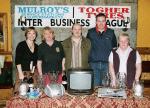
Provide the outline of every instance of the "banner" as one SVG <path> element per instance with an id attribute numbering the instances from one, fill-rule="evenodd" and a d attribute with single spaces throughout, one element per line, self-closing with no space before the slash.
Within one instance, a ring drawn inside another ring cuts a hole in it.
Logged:
<path id="1" fill-rule="evenodd" d="M 105 13 L 107 18 L 107 20 L 106 22 L 108 27 L 113 28 L 130 28 L 131 20 L 131 7 L 129 6 L 87 6 L 81 5 L 77 6 L 53 5 L 16 5 L 15 8 L 15 27 L 26 27 L 30 26 L 39 27 L 43 27 L 47 26 L 54 27 L 73 27 L 71 26 L 75 23 L 80 23 L 83 27 L 87 27 L 90 28 L 95 26 L 95 20 L 96 22 L 95 16 L 99 13 Z"/>

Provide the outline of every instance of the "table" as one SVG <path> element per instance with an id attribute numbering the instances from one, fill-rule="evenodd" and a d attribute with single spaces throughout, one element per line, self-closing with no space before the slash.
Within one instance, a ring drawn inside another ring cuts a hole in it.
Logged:
<path id="1" fill-rule="evenodd" d="M 102 98 L 98 98 L 97 96 L 97 92 L 93 93 L 95 94 L 89 95 L 80 96 L 78 95 L 70 95 L 66 93 L 65 94 L 64 96 L 57 98 L 50 98 L 48 97 L 44 94 L 42 94 L 40 98 L 35 100 L 25 99 L 21 98 L 18 96 L 13 97 L 9 100 L 6 103 L 6 107 L 9 108 L 150 108 L 150 97 L 148 96 L 143 97 L 145 98 L 137 99 L 132 96 L 132 92 L 131 90 L 127 90 L 127 94 L 128 98 L 126 99 L 120 99 Z"/>

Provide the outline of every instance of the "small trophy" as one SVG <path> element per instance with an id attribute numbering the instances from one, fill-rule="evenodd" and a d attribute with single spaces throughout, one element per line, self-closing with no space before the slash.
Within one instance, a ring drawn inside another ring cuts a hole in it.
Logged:
<path id="1" fill-rule="evenodd" d="M 107 74 L 103 76 L 102 82 L 102 86 L 107 87 L 111 86 L 110 85 L 110 78 L 109 73 L 105 73 Z"/>
<path id="2" fill-rule="evenodd" d="M 137 81 L 137 82 L 134 83 L 133 88 L 134 93 L 134 97 L 142 98 L 143 96 L 144 87 L 142 82 Z"/>
<path id="3" fill-rule="evenodd" d="M 123 72 L 118 72 L 116 77 L 117 79 L 117 84 L 120 89 L 125 89 L 126 87 L 126 74 Z"/>

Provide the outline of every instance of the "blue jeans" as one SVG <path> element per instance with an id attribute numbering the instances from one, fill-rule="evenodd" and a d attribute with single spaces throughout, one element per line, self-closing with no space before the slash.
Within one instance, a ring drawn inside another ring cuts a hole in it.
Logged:
<path id="1" fill-rule="evenodd" d="M 91 61 L 90 65 L 94 72 L 94 86 L 102 86 L 102 81 L 104 77 L 105 77 L 108 72 L 108 62 L 96 62 L 92 63 Z"/>

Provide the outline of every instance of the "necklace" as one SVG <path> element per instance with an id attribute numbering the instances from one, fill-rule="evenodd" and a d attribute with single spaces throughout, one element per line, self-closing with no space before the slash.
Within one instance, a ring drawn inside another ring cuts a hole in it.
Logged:
<path id="1" fill-rule="evenodd" d="M 32 49 L 33 47 L 33 45 L 29 46 L 29 49 Z"/>
<path id="2" fill-rule="evenodd" d="M 34 43 L 29 42 L 31 43 L 29 43 L 27 40 L 26 42 L 27 44 L 29 49 L 33 52 L 34 48 Z"/>

